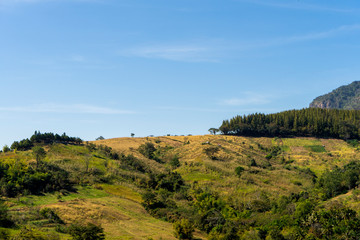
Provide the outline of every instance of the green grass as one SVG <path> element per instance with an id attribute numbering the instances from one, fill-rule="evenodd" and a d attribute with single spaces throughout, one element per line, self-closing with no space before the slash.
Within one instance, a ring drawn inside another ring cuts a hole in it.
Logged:
<path id="1" fill-rule="evenodd" d="M 324 146 L 322 145 L 309 145 L 304 147 L 306 148 L 313 152 L 320 153 L 326 152 L 326 150 Z"/>
<path id="2" fill-rule="evenodd" d="M 9 199 L 7 200 L 17 207 L 26 206 L 39 206 L 51 204 L 61 201 L 69 201 L 75 199 L 87 199 L 100 198 L 105 197 L 110 195 L 104 191 L 96 189 L 90 186 L 76 186 L 76 192 L 70 192 L 65 195 L 61 194 L 58 192 L 52 193 L 48 193 L 41 195 L 34 195 L 24 196 L 16 198 Z"/>
<path id="3" fill-rule="evenodd" d="M 199 182 L 204 181 L 210 181 L 219 180 L 219 177 L 214 175 L 200 172 L 190 172 L 182 175 L 185 180 L 188 181 L 192 181 L 190 182 L 197 181 Z"/>

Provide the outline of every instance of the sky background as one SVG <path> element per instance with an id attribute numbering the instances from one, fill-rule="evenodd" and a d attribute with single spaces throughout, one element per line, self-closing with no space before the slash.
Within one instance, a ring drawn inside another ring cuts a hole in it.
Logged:
<path id="1" fill-rule="evenodd" d="M 134 136 L 206 134 L 209 127 L 220 127 L 222 120 L 235 116 L 257 112 L 270 113 L 307 107 L 314 98 L 329 92 L 338 87 L 360 79 L 360 0 L 319 0 L 315 1 L 297 0 L 0 0 L 0 146 L 29 137 L 37 130 L 44 132 L 65 133 L 87 140 L 93 140 L 101 135 L 107 138 Z"/>

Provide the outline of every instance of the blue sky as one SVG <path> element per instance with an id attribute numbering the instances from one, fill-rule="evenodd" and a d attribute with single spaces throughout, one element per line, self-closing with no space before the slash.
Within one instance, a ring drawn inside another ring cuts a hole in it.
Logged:
<path id="1" fill-rule="evenodd" d="M 307 1 L 303 0 L 0 0 L 0 131 L 0 144 L 4 145 L 31 136 L 36 129 L 42 132 L 66 133 L 87 140 L 92 140 L 101 135 L 107 138 L 128 136 L 134 132 L 135 136 L 205 134 L 210 127 L 218 127 L 222 121 L 236 115 L 258 112 L 270 113 L 307 107 L 314 98 L 338 87 L 359 79 L 360 33 L 360 2 L 356 0 L 339 1 L 331 0 Z"/>

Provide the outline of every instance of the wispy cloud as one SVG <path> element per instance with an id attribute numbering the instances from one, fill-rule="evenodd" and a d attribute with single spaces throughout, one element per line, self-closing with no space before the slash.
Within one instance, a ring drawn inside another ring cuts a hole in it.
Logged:
<path id="1" fill-rule="evenodd" d="M 301 1 L 286 1 L 256 0 L 237 0 L 235 1 L 246 3 L 253 4 L 270 7 L 279 8 L 289 9 L 300 10 L 314 11 L 333 12 L 346 13 L 359 11 L 359 9 L 348 9 L 332 7 L 324 6 L 320 5 L 308 4 Z"/>
<path id="2" fill-rule="evenodd" d="M 263 48 L 280 46 L 305 42 L 314 41 L 336 37 L 352 33 L 360 30 L 360 24 L 353 24 L 351 25 L 344 25 L 336 27 L 335 28 L 322 31 L 316 31 L 303 34 L 258 40 L 254 39 L 244 42 L 239 41 L 235 42 L 227 42 L 224 40 L 218 40 L 208 41 L 210 40 L 198 41 L 193 44 L 168 44 L 168 43 L 130 48 L 126 50 L 118 51 L 118 54 L 125 56 L 146 58 L 153 59 L 160 59 L 185 62 L 219 62 L 225 57 L 234 55 L 234 51 L 239 52 Z"/>
<path id="3" fill-rule="evenodd" d="M 352 25 L 343 25 L 339 27 L 325 31 L 311 33 L 304 35 L 290 37 L 283 39 L 283 42 L 287 43 L 287 42 L 291 43 L 293 42 L 304 41 L 320 39 L 331 37 L 341 34 L 360 30 L 360 24 L 354 24 Z"/>
<path id="4" fill-rule="evenodd" d="M 260 105 L 264 105 L 270 103 L 271 101 L 272 96 L 267 96 L 265 95 L 252 92 L 244 92 L 241 97 L 236 97 L 228 99 L 223 100 L 219 103 L 222 105 L 235 106 L 243 106 Z"/>
<path id="5" fill-rule="evenodd" d="M 212 49 L 208 47 L 205 47 L 194 44 L 195 45 L 179 45 L 171 45 L 153 46 L 139 47 L 120 52 L 121 55 L 140 57 L 144 58 L 161 59 L 176 61 L 189 62 L 217 62 L 216 56 L 212 56 Z"/>
<path id="6" fill-rule="evenodd" d="M 176 111 L 193 112 L 227 112 L 229 111 L 225 109 L 207 108 L 185 107 L 167 106 L 160 106 L 162 107 L 158 107 L 154 108 L 157 110 L 164 111 Z"/>
<path id="7" fill-rule="evenodd" d="M 301 35 L 296 35 L 284 37 L 262 40 L 258 41 L 254 40 L 250 43 L 245 43 L 241 44 L 238 48 L 240 50 L 249 50 L 259 48 L 267 47 L 278 46 L 303 42 L 318 40 L 325 39 L 338 36 L 343 35 L 357 31 L 360 31 L 360 24 L 355 24 L 351 25 L 344 25 L 331 29 L 323 31 L 313 32 Z"/>
<path id="8" fill-rule="evenodd" d="M 31 113 L 57 113 L 64 114 L 68 113 L 77 114 L 132 114 L 136 113 L 132 111 L 113 109 L 113 108 L 102 107 L 90 105 L 82 104 L 71 104 L 67 105 L 63 104 L 54 104 L 51 103 L 47 104 L 41 104 L 29 106 L 11 107 L 0 107 L 0 112 L 8 112 Z"/>

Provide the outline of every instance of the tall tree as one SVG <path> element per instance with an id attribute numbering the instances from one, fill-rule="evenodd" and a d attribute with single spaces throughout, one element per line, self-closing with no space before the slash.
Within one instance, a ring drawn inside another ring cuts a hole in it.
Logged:
<path id="1" fill-rule="evenodd" d="M 36 146 L 32 148 L 33 154 L 34 158 L 35 156 L 36 162 L 37 168 L 41 162 L 46 156 L 46 152 L 43 147 L 38 146 Z"/>

